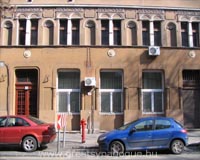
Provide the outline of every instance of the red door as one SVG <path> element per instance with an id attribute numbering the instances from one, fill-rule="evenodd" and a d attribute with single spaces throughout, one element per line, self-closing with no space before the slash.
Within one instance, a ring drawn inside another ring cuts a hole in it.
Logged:
<path id="1" fill-rule="evenodd" d="M 17 80 L 16 85 L 16 114 L 21 115 L 31 115 L 37 117 L 38 112 L 37 101 L 37 70 L 17 70 L 16 73 Z"/>

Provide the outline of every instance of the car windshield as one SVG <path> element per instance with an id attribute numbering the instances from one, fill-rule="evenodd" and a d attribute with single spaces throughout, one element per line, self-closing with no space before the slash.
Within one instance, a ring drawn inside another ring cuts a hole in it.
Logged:
<path id="1" fill-rule="evenodd" d="M 37 124 L 43 124 L 46 123 L 42 121 L 37 118 L 31 116 L 27 117 L 32 121 L 36 123 Z"/>
<path id="2" fill-rule="evenodd" d="M 133 121 L 122 126 L 117 129 L 118 130 L 125 130 L 130 126 L 138 120 L 134 121 Z"/>

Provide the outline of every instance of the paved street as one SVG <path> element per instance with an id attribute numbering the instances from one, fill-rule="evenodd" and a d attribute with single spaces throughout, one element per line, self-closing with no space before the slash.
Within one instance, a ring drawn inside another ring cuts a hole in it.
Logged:
<path id="1" fill-rule="evenodd" d="M 10 160 L 14 159 L 18 160 L 18 159 L 22 160 L 26 159 L 33 160 L 37 160 L 41 159 L 45 160 L 49 160 L 53 159 L 53 160 L 76 159 L 83 159 L 81 160 L 88 159 L 110 159 L 108 160 L 117 159 L 147 159 L 174 160 L 179 160 L 177 159 L 184 160 L 192 160 L 199 159 L 200 155 L 200 130 L 192 130 L 188 132 L 189 138 L 189 146 L 185 148 L 184 154 L 178 155 L 174 155 L 166 151 L 158 151 L 150 152 L 152 151 L 144 152 L 134 152 L 128 153 L 119 157 L 113 157 L 103 153 L 101 155 L 98 151 L 97 141 L 96 143 L 97 137 L 101 134 L 86 134 L 86 143 L 81 143 L 81 133 L 67 133 L 65 137 L 65 147 L 63 147 L 63 140 L 62 142 L 63 137 L 61 134 L 60 138 L 61 142 L 60 143 L 60 147 L 58 148 L 57 140 L 47 146 L 42 148 L 35 152 L 29 153 L 24 152 L 18 147 L 10 147 L 0 146 L 0 160 Z"/>

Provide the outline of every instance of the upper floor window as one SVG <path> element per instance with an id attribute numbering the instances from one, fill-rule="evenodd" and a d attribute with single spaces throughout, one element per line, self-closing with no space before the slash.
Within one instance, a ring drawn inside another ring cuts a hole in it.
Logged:
<path id="1" fill-rule="evenodd" d="M 149 21 L 142 21 L 142 39 L 143 45 L 150 45 L 150 36 L 149 31 L 150 33 L 149 25 Z"/>
<path id="2" fill-rule="evenodd" d="M 62 45 L 66 45 L 67 43 L 67 20 L 65 19 L 60 19 L 60 39 L 59 43 Z"/>
<path id="3" fill-rule="evenodd" d="M 25 45 L 26 33 L 26 20 L 24 19 L 20 19 L 19 22 L 19 45 Z"/>
<path id="4" fill-rule="evenodd" d="M 31 45 L 37 45 L 38 43 L 38 19 L 31 19 Z"/>
<path id="5" fill-rule="evenodd" d="M 182 42 L 182 46 L 189 47 L 189 43 L 188 30 L 188 23 L 186 22 L 181 22 L 181 34 Z"/>
<path id="6" fill-rule="evenodd" d="M 163 113 L 164 105 L 163 107 L 164 101 L 163 103 L 164 99 L 163 96 L 164 92 L 163 81 L 163 77 L 162 72 L 156 71 L 144 71 L 142 74 L 142 79 L 143 83 L 142 90 L 142 102 L 143 112 L 146 113 Z"/>
<path id="7" fill-rule="evenodd" d="M 142 35 L 143 45 L 152 45 L 161 46 L 161 22 L 159 21 L 142 21 Z"/>
<path id="8" fill-rule="evenodd" d="M 119 20 L 113 20 L 113 29 L 114 33 L 113 31 L 114 35 L 114 45 L 121 45 L 121 21 Z"/>
<path id="9" fill-rule="evenodd" d="M 167 34 L 168 46 L 174 47 L 172 46 L 177 46 L 177 42 L 176 29 L 176 25 L 173 23 L 169 23 L 167 26 Z"/>
<path id="10" fill-rule="evenodd" d="M 199 47 L 200 45 L 200 35 L 199 37 L 200 29 L 200 23 L 197 22 L 195 23 L 196 22 L 192 23 L 192 27 L 193 39 L 193 43 L 194 47 Z"/>
<path id="11" fill-rule="evenodd" d="M 78 70 L 67 70 L 61 69 L 63 70 L 58 70 L 58 91 L 57 89 L 58 95 L 58 112 L 78 113 L 80 112 L 80 71 Z"/>
<path id="12" fill-rule="evenodd" d="M 101 23 L 101 44 L 104 45 L 109 45 L 109 20 L 102 20 Z"/>
<path id="13" fill-rule="evenodd" d="M 122 71 L 112 71 L 102 70 L 100 73 L 100 86 L 101 104 L 101 112 L 104 113 L 121 113 L 123 108 L 123 84 L 122 80 L 123 78 Z"/>
<path id="14" fill-rule="evenodd" d="M 53 42 L 54 36 L 54 26 L 52 21 L 49 20 L 45 22 L 44 37 L 43 39 L 45 40 L 45 44 L 48 45 L 53 45 L 54 40 Z"/>
<path id="15" fill-rule="evenodd" d="M 95 23 L 93 21 L 89 20 L 86 25 L 87 29 L 86 33 L 87 39 L 86 37 L 87 41 L 87 44 L 90 45 L 95 45 L 96 44 L 96 40 L 94 39 L 96 39 L 95 28 Z"/>
<path id="16" fill-rule="evenodd" d="M 12 32 L 13 26 L 11 22 L 7 21 L 8 22 L 5 22 L 3 30 L 3 44 L 6 45 L 11 45 L 12 43 Z"/>
<path id="17" fill-rule="evenodd" d="M 80 20 L 72 20 L 72 45 L 79 45 L 80 41 Z"/>
<path id="18" fill-rule="evenodd" d="M 161 23 L 158 21 L 156 21 L 153 23 L 154 27 L 154 45 L 157 46 L 161 46 Z"/>
<path id="19" fill-rule="evenodd" d="M 127 36 L 128 40 L 128 44 L 133 45 L 137 45 L 137 30 L 135 22 L 130 21 L 127 26 L 128 28 L 128 32 Z"/>

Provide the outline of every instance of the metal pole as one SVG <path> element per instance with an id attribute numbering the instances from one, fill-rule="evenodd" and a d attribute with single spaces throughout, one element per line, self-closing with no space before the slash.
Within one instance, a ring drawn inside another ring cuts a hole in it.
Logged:
<path id="1" fill-rule="evenodd" d="M 66 130 L 66 126 L 64 126 L 63 137 L 63 148 L 65 148 L 65 136 Z"/>
<path id="2" fill-rule="evenodd" d="M 59 153 L 60 149 L 60 130 L 58 130 L 58 134 L 57 143 L 57 153 Z"/>

